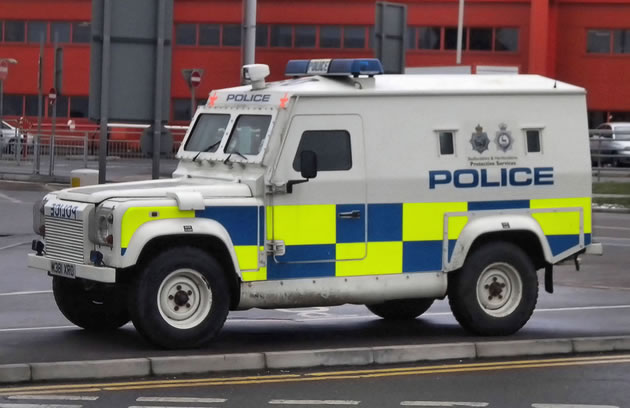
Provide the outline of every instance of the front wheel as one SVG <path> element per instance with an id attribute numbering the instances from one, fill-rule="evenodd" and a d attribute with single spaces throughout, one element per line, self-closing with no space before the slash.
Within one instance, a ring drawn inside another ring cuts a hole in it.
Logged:
<path id="1" fill-rule="evenodd" d="M 80 279 L 71 279 L 55 276 L 52 285 L 54 298 L 62 314 L 72 323 L 87 330 L 97 331 L 114 330 L 124 325 L 130 320 L 126 303 L 126 287 L 118 285 L 108 285 L 96 282 L 85 281 Z"/>
<path id="2" fill-rule="evenodd" d="M 180 247 L 165 251 L 149 262 L 140 272 L 129 295 L 129 308 L 133 324 L 144 337 L 151 342 L 164 348 L 177 349 L 199 347 L 209 342 L 218 332 L 225 322 L 229 308 L 229 290 L 224 273 L 219 263 L 210 255 L 200 249 L 189 247 Z"/>
<path id="3" fill-rule="evenodd" d="M 371 312 L 380 317 L 387 320 L 413 320 L 428 310 L 433 303 L 435 299 L 403 299 L 399 300 L 391 300 L 376 304 L 365 305 Z"/>
<path id="4" fill-rule="evenodd" d="M 537 303 L 538 291 L 538 279 L 532 261 L 522 249 L 513 244 L 505 242 L 491 242 L 475 250 L 467 259 L 460 271 L 449 274 L 448 285 L 449 304 L 454 315 L 462 327 L 478 335 L 507 335 L 515 333 L 529 320 Z"/>

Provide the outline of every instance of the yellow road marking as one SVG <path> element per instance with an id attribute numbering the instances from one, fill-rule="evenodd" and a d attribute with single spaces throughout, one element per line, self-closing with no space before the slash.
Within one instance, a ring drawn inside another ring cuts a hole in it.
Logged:
<path id="1" fill-rule="evenodd" d="M 73 392 L 89 392 L 133 390 L 230 385 L 241 385 L 292 382 L 301 382 L 371 378 L 417 375 L 503 370 L 590 365 L 630 363 L 630 354 L 612 356 L 559 358 L 536 360 L 523 360 L 500 362 L 457 364 L 434 366 L 337 371 L 300 374 L 214 378 L 168 380 L 140 381 L 110 383 L 88 384 L 74 384 L 5 388 L 0 388 L 0 396 L 13 395 L 17 393 L 21 395 L 34 395 L 46 393 Z"/>

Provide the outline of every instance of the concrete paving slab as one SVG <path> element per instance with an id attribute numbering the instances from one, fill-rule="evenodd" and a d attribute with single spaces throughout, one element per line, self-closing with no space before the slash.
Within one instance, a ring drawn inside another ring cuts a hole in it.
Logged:
<path id="1" fill-rule="evenodd" d="M 135 358 L 133 359 L 101 360 L 95 361 L 81 361 L 65 362 L 43 363 L 35 363 L 31 364 L 31 373 L 33 381 L 46 380 L 92 379 L 97 379 L 123 377 L 138 377 L 147 376 L 151 374 L 149 359 L 143 358 Z"/>
<path id="2" fill-rule="evenodd" d="M 273 369 L 292 368 L 302 368 L 323 366 L 366 365 L 374 363 L 372 348 L 349 348 L 347 349 L 309 350 L 278 352 L 269 352 L 265 353 L 266 363 L 267 368 Z"/>
<path id="3" fill-rule="evenodd" d="M 474 343 L 448 343 L 446 344 L 412 345 L 410 346 L 395 346 L 377 347 L 373 348 L 374 360 L 375 364 L 387 364 L 426 361 L 457 359 L 471 359 L 476 357 L 476 349 Z"/>
<path id="4" fill-rule="evenodd" d="M 630 350 L 630 337 L 618 336 L 620 337 L 581 338 L 573 339 L 573 345 L 575 353 L 590 352 L 620 351 L 625 351 Z"/>
<path id="5" fill-rule="evenodd" d="M 573 345 L 571 339 L 537 339 L 535 340 L 503 341 L 481 342 L 476 343 L 476 351 L 477 357 L 503 357 L 524 356 L 553 354 L 565 354 L 573 352 Z"/>
<path id="6" fill-rule="evenodd" d="M 265 368 L 265 357 L 263 353 L 238 353 L 234 354 L 171 357 L 154 357 L 150 358 L 152 374 L 157 375 L 194 374 L 217 372 L 248 370 L 261 370 Z"/>
<path id="7" fill-rule="evenodd" d="M 5 383 L 12 383 L 25 382 L 31 380 L 31 369 L 30 365 L 26 364 L 10 364 L 6 365 L 0 365 L 0 384 Z"/>

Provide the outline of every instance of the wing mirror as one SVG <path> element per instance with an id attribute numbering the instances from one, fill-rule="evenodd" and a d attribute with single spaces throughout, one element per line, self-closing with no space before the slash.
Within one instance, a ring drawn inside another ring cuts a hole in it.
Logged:
<path id="1" fill-rule="evenodd" d="M 315 152 L 309 150 L 301 151 L 300 158 L 300 172 L 303 179 L 301 180 L 289 180 L 287 183 L 287 193 L 293 193 L 293 185 L 304 183 L 317 176 L 317 156 Z"/>

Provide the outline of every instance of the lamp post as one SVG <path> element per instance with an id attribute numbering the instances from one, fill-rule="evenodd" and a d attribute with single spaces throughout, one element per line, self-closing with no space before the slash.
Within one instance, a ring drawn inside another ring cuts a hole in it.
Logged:
<path id="1" fill-rule="evenodd" d="M 6 78 L 8 74 L 8 68 L 9 64 L 16 64 L 19 62 L 13 58 L 0 58 L 0 124 L 2 123 L 3 117 L 3 83 Z"/>

